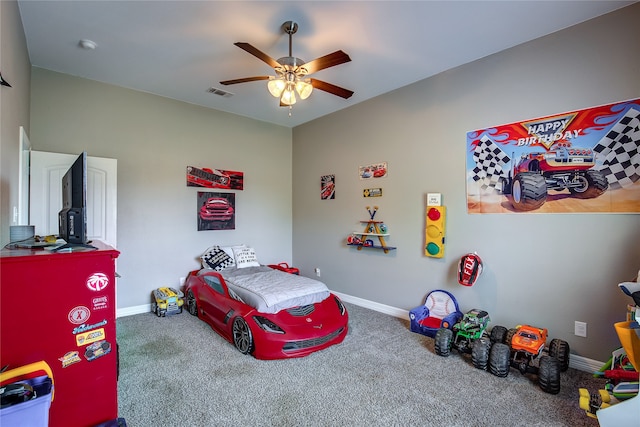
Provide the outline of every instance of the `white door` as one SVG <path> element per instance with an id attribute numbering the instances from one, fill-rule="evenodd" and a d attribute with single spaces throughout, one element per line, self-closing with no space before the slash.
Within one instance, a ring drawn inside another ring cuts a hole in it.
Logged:
<path id="1" fill-rule="evenodd" d="M 29 218 L 29 169 L 31 144 L 24 128 L 25 127 L 20 126 L 19 147 L 19 182 L 18 205 L 18 215 L 14 220 L 19 225 L 30 225 Z"/>
<path id="2" fill-rule="evenodd" d="M 30 224 L 35 226 L 35 235 L 57 235 L 59 231 L 58 220 L 58 214 L 62 207 L 62 198 L 61 179 L 80 154 L 74 155 L 36 151 L 31 151 L 30 172 L 30 189 L 29 194 Z M 117 189 L 117 160 L 88 156 L 87 167 L 87 239 L 92 240 L 99 240 L 116 248 Z"/>

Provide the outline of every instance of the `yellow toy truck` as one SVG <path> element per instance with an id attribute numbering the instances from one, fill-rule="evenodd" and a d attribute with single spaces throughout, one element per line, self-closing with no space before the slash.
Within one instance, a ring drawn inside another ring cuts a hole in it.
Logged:
<path id="1" fill-rule="evenodd" d="M 158 317 L 162 317 L 169 315 L 182 313 L 183 309 L 184 299 L 183 301 L 184 293 L 171 287 L 161 287 L 156 289 L 152 293 L 152 298 L 151 311 L 155 313 Z"/>

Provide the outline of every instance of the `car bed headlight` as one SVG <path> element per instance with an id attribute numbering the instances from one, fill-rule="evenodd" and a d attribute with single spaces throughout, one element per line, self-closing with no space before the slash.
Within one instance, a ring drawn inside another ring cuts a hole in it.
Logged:
<path id="1" fill-rule="evenodd" d="M 341 314 L 342 315 L 344 315 L 346 312 L 346 308 L 339 298 L 334 296 L 334 299 L 338 307 Z"/>
<path id="2" fill-rule="evenodd" d="M 273 322 L 266 318 L 261 316 L 253 316 L 254 321 L 257 323 L 260 328 L 267 332 L 275 333 L 280 334 L 285 334 L 284 330 L 277 325 Z"/>

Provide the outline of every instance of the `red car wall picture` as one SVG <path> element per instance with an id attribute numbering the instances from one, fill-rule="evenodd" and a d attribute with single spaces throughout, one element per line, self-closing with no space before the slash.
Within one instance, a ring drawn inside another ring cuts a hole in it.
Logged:
<path id="1" fill-rule="evenodd" d="M 335 199 L 335 175 L 325 175 L 321 177 L 321 200 Z"/>
<path id="2" fill-rule="evenodd" d="M 187 186 L 191 186 L 209 188 L 232 189 L 239 190 L 243 190 L 243 172 L 205 168 L 199 168 L 192 166 L 187 166 L 186 170 Z"/>
<path id="3" fill-rule="evenodd" d="M 381 178 L 387 176 L 388 170 L 387 166 L 387 162 L 382 162 L 380 163 L 372 164 L 364 166 L 360 166 L 358 173 L 361 180 L 368 179 L 377 178 Z"/>
<path id="4" fill-rule="evenodd" d="M 235 229 L 235 193 L 224 193 L 198 192 L 197 196 L 198 220 L 198 231 L 207 230 L 231 230 Z"/>
<path id="5" fill-rule="evenodd" d="M 469 213 L 554 213 L 601 212 L 640 213 L 640 98 L 631 100 L 467 132 L 467 204 Z"/>

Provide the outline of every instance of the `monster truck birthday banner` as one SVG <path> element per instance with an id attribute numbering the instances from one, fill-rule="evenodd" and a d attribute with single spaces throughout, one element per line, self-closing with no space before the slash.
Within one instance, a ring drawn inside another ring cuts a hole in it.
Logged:
<path id="1" fill-rule="evenodd" d="M 469 213 L 504 213 L 523 212 L 552 213 L 603 212 L 640 213 L 640 98 L 627 101 L 467 132 L 467 204 Z"/>

